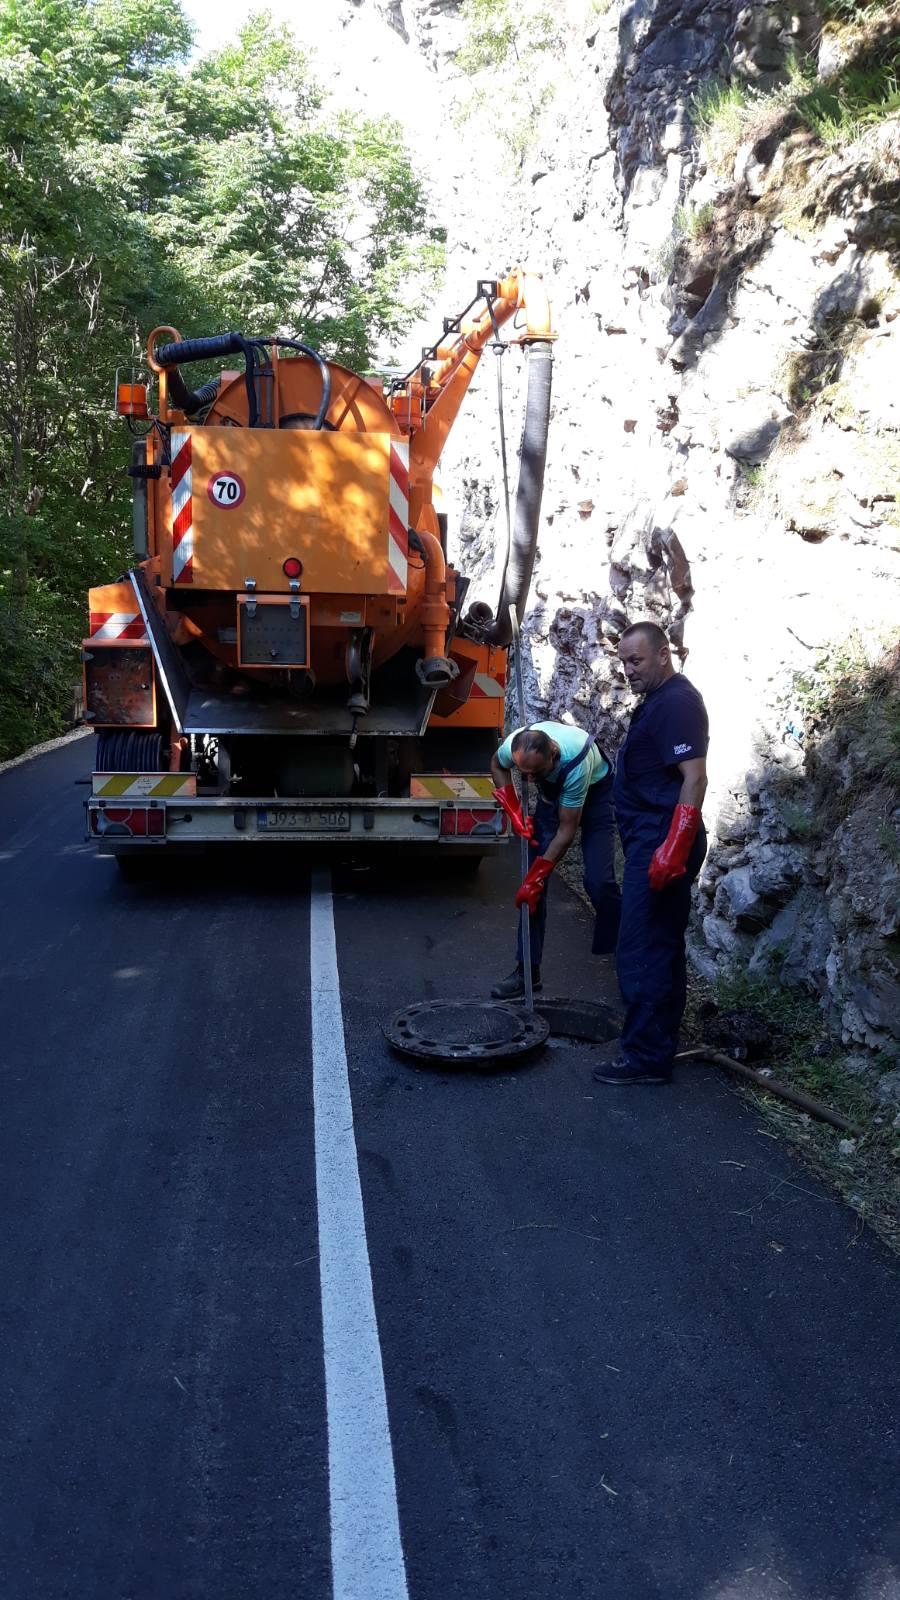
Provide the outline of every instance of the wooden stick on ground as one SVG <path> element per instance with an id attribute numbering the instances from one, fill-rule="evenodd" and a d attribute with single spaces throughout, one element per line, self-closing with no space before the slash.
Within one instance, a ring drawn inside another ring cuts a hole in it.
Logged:
<path id="1" fill-rule="evenodd" d="M 834 1111 L 819 1100 L 772 1077 L 764 1076 L 757 1071 L 734 1059 L 725 1053 L 711 1048 L 701 1047 L 681 1052 L 675 1057 L 676 1061 L 705 1060 L 725 1068 L 743 1079 L 752 1083 L 763 1092 L 770 1093 L 790 1103 L 854 1137 L 860 1137 L 864 1131 L 840 1113 Z"/>

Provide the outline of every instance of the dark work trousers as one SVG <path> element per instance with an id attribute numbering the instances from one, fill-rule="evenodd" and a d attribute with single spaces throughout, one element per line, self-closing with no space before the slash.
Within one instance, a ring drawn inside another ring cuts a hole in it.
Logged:
<path id="1" fill-rule="evenodd" d="M 654 891 L 649 884 L 648 869 L 652 855 L 667 833 L 652 825 L 646 830 L 640 829 L 624 840 L 625 862 L 622 895 L 622 914 L 617 953 L 617 974 L 626 1012 L 621 1040 L 623 1056 L 636 1067 L 670 1073 L 677 1046 L 678 1033 L 686 1002 L 687 984 L 685 938 L 691 903 L 691 887 L 706 855 L 706 836 L 702 827 L 692 847 L 686 874 L 661 891 Z"/>
<path id="2" fill-rule="evenodd" d="M 594 954 L 609 954 L 616 948 L 621 906 L 620 891 L 615 877 L 614 858 L 615 829 L 612 802 L 612 775 L 608 774 L 589 788 L 581 814 L 580 829 L 584 868 L 583 883 L 596 914 L 592 948 Z M 546 850 L 557 830 L 559 822 L 559 804 L 540 798 L 534 816 L 534 838 L 529 851 L 531 863 Z M 530 919 L 531 966 L 539 966 L 542 959 L 547 916 L 548 882 Z M 517 952 L 518 964 L 524 965 L 520 922 Z"/>

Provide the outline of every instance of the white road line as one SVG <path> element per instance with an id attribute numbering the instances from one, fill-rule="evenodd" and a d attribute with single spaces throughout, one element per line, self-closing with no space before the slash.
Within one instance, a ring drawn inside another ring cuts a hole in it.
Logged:
<path id="1" fill-rule="evenodd" d="M 313 873 L 310 934 L 311 1002 L 316 1183 L 328 1439 L 333 1600 L 409 1600 L 400 1530 L 392 1449 L 359 1175 L 345 1047 L 330 878 L 327 872 Z"/>

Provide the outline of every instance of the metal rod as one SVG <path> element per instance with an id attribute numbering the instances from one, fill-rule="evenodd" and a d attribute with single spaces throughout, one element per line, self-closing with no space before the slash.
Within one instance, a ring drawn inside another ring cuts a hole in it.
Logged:
<path id="1" fill-rule="evenodd" d="M 527 1010 L 534 1011 L 534 1002 L 531 958 L 530 911 L 525 903 L 520 909 L 520 920 L 523 966 L 524 1001 Z M 521 659 L 521 640 L 519 624 L 515 606 L 509 607 L 514 647 L 514 665 L 516 684 L 518 711 L 521 727 L 526 725 L 524 686 Z M 523 836 L 520 840 L 520 869 L 523 882 L 529 870 L 529 855 L 528 842 Z"/>
<path id="2" fill-rule="evenodd" d="M 842 1115 L 806 1093 L 760 1073 L 720 1051 L 701 1047 L 681 1052 L 675 1056 L 675 1061 L 706 1060 L 723 1067 L 756 1086 L 761 1091 L 775 1095 L 837 1128 L 858 1137 L 862 1136 L 863 1130 Z"/>

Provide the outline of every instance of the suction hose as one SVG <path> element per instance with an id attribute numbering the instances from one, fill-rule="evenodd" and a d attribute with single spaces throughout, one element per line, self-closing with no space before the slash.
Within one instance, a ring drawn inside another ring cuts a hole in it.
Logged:
<path id="1" fill-rule="evenodd" d="M 485 642 L 502 647 L 508 646 L 512 638 L 510 607 L 514 608 L 518 621 L 523 618 L 528 598 L 537 544 L 546 456 L 552 381 L 552 342 L 545 340 L 535 340 L 526 346 L 528 366 L 527 394 L 512 540 L 495 621 L 484 633 Z"/>

